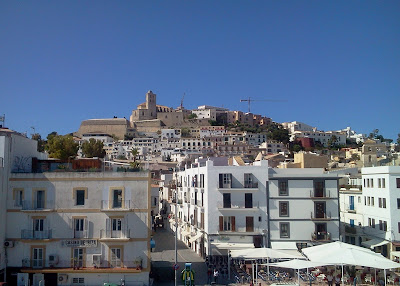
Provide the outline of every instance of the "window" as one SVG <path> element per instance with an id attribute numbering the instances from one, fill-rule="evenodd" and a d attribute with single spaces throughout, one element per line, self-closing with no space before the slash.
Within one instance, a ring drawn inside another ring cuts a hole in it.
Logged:
<path id="1" fill-rule="evenodd" d="M 80 284 L 84 285 L 85 283 L 84 278 L 80 277 L 74 277 L 73 279 L 72 277 L 72 282 L 74 285 L 77 284 L 79 285 Z"/>
<path id="2" fill-rule="evenodd" d="M 397 188 L 400 188 L 400 178 L 396 178 L 396 184 Z"/>
<path id="3" fill-rule="evenodd" d="M 219 174 L 219 188 L 231 188 L 232 186 L 232 174 Z"/>
<path id="4" fill-rule="evenodd" d="M 85 203 L 85 190 L 76 190 L 76 205 L 82 205 L 82 207 Z"/>
<path id="5" fill-rule="evenodd" d="M 286 180 L 279 180 L 278 183 L 278 187 L 279 195 L 282 196 L 288 196 L 288 181 Z"/>
<path id="6" fill-rule="evenodd" d="M 370 179 L 367 179 L 367 186 L 369 189 L 370 185 Z"/>
<path id="7" fill-rule="evenodd" d="M 378 198 L 378 207 L 381 208 L 382 208 L 382 198 Z"/>
<path id="8" fill-rule="evenodd" d="M 285 201 L 286 202 L 279 202 L 279 216 L 288 217 L 289 215 L 289 202 Z"/>
<path id="9" fill-rule="evenodd" d="M 374 197 L 371 197 L 371 206 L 374 206 Z"/>
<path id="10" fill-rule="evenodd" d="M 371 218 L 368 218 L 368 226 L 371 227 L 372 226 L 372 222 Z"/>
<path id="11" fill-rule="evenodd" d="M 87 238 L 87 234 L 88 224 L 86 220 L 86 218 L 74 218 L 74 238 Z"/>
<path id="12" fill-rule="evenodd" d="M 118 189 L 119 190 L 113 190 L 112 193 L 113 197 L 113 202 L 112 204 L 113 208 L 121 208 L 122 206 L 123 195 L 122 194 L 122 190 Z"/>
<path id="13" fill-rule="evenodd" d="M 398 222 L 398 231 L 400 234 L 400 222 Z M 397 249 L 396 250 L 397 252 Z"/>
<path id="14" fill-rule="evenodd" d="M 223 208 L 231 208 L 231 194 L 229 193 L 224 193 L 223 196 Z"/>
<path id="15" fill-rule="evenodd" d="M 371 188 L 375 187 L 374 186 L 374 181 L 372 177 L 371 179 Z"/>
<path id="16" fill-rule="evenodd" d="M 43 268 L 44 266 L 44 248 L 33 248 L 32 251 L 32 267 L 35 268 Z"/>
<path id="17" fill-rule="evenodd" d="M 382 207 L 385 208 L 386 208 L 386 198 L 382 198 Z"/>
<path id="18" fill-rule="evenodd" d="M 387 221 L 383 221 L 383 230 L 386 231 L 387 231 Z"/>
<path id="19" fill-rule="evenodd" d="M 254 217 L 250 216 L 252 217 L 246 217 L 246 232 L 253 232 L 254 230 Z"/>
<path id="20" fill-rule="evenodd" d="M 34 205 L 34 209 L 44 209 L 45 207 L 45 191 L 43 190 L 36 190 L 34 193 L 34 202 L 33 200 Z"/>
<path id="21" fill-rule="evenodd" d="M 23 205 L 24 196 L 24 192 L 23 189 L 15 189 L 13 190 L 14 206 L 17 207 L 22 207 Z"/>
<path id="22" fill-rule="evenodd" d="M 235 217 L 233 216 L 220 216 L 219 219 L 219 230 L 222 231 L 235 231 Z"/>
<path id="23" fill-rule="evenodd" d="M 382 220 L 379 220 L 379 229 L 382 230 L 383 230 L 383 225 Z"/>
<path id="24" fill-rule="evenodd" d="M 78 269 L 83 267 L 83 263 L 84 249 L 82 248 L 74 248 L 73 251 L 73 267 L 74 269 Z"/>
<path id="25" fill-rule="evenodd" d="M 33 218 L 33 238 L 37 239 L 41 239 L 45 238 L 44 227 L 45 222 L 45 218 Z"/>
<path id="26" fill-rule="evenodd" d="M 371 220 L 371 224 L 372 228 L 375 228 L 375 220 L 373 217 Z"/>
<path id="27" fill-rule="evenodd" d="M 110 266 L 113 267 L 121 267 L 122 249 L 120 248 L 111 248 Z"/>
<path id="28" fill-rule="evenodd" d="M 246 193 L 245 196 L 245 208 L 253 208 L 253 198 L 252 193 Z"/>
<path id="29" fill-rule="evenodd" d="M 350 219 L 350 227 L 354 227 L 355 224 L 354 219 Z"/>
<path id="30" fill-rule="evenodd" d="M 385 178 L 382 178 L 382 188 L 385 188 Z"/>
<path id="31" fill-rule="evenodd" d="M 397 198 L 397 208 L 400 209 L 400 198 Z"/>
<path id="32" fill-rule="evenodd" d="M 370 197 L 367 197 L 367 201 L 369 203 L 367 203 L 369 207 L 370 205 Z"/>
<path id="33" fill-rule="evenodd" d="M 378 188 L 381 188 L 381 178 L 378 178 Z"/>
<path id="34" fill-rule="evenodd" d="M 281 222 L 280 225 L 280 237 L 283 238 L 288 238 L 290 237 L 290 233 L 289 226 L 290 226 L 288 222 Z"/>

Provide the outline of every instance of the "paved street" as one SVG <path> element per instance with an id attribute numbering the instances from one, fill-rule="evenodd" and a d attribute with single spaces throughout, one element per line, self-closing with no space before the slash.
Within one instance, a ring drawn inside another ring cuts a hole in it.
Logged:
<path id="1" fill-rule="evenodd" d="M 156 246 L 151 255 L 154 272 L 156 277 L 153 285 L 157 286 L 161 285 L 166 286 L 174 285 L 174 276 L 173 267 L 175 259 L 174 241 L 174 237 L 173 233 L 164 229 L 157 229 L 153 237 L 156 243 Z M 187 248 L 185 244 L 178 240 L 178 259 L 179 269 L 177 272 L 178 284 L 183 284 L 182 279 L 181 272 L 186 262 L 191 262 L 195 273 L 195 285 L 207 285 L 207 267 L 203 259 L 191 250 Z M 226 284 L 227 282 L 220 278 L 219 284 Z"/>

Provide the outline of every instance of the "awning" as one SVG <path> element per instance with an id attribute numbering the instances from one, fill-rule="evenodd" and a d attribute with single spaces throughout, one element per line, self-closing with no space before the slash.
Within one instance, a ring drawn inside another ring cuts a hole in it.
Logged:
<path id="1" fill-rule="evenodd" d="M 362 242 L 362 245 L 365 247 L 372 249 L 379 246 L 385 245 L 389 243 L 390 242 L 383 239 L 370 239 L 372 240 Z"/>
<path id="2" fill-rule="evenodd" d="M 278 242 L 271 242 L 271 248 L 273 249 L 277 249 L 282 250 L 280 249 L 289 250 L 298 250 L 296 243 L 297 242 L 289 241 L 282 241 Z"/>
<path id="3" fill-rule="evenodd" d="M 196 234 L 196 235 L 191 237 L 189 240 L 190 243 L 192 243 L 202 236 L 202 233 L 200 233 Z"/>
<path id="4" fill-rule="evenodd" d="M 231 250 L 242 249 L 250 248 L 254 248 L 254 244 L 252 243 L 222 243 L 212 242 L 211 245 L 219 249 Z"/>

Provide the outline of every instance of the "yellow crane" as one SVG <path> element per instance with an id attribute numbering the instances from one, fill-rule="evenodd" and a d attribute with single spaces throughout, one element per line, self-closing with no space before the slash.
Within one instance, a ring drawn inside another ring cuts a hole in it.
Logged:
<path id="1" fill-rule="evenodd" d="M 250 114 L 251 107 L 250 109 L 251 105 L 251 102 L 256 101 L 261 101 L 278 102 L 284 102 L 288 100 L 269 99 L 263 99 L 265 100 L 261 99 L 261 100 L 256 99 L 252 99 L 249 97 L 246 99 L 240 99 L 240 102 L 248 102 L 248 111 Z"/>

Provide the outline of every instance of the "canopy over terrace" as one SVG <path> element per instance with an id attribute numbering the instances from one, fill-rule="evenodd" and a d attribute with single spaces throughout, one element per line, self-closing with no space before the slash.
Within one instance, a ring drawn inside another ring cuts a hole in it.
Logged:
<path id="1" fill-rule="evenodd" d="M 399 268 L 400 264 L 387 259 L 381 255 L 368 249 L 340 242 L 335 242 L 303 249 L 302 248 L 303 253 L 307 256 L 310 261 L 325 263 L 325 265 L 342 265 L 342 284 L 344 284 L 343 277 L 343 265 L 355 265 L 376 268 L 385 270 L 385 286 L 386 284 L 386 269 Z"/>

